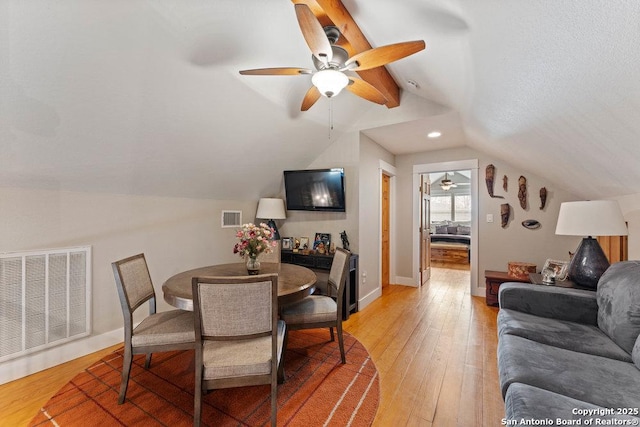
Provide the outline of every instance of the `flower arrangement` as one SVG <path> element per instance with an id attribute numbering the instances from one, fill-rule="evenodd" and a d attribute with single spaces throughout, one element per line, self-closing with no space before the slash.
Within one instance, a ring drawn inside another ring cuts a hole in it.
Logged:
<path id="1" fill-rule="evenodd" d="M 277 242 L 272 240 L 273 235 L 273 231 L 267 224 L 263 223 L 256 225 L 252 223 L 243 224 L 241 229 L 237 231 L 236 236 L 238 238 L 239 242 L 234 245 L 233 252 L 239 254 L 239 256 L 243 258 L 247 257 L 251 258 L 255 258 L 262 253 L 270 253 L 273 251 L 273 247 L 277 246 Z"/>

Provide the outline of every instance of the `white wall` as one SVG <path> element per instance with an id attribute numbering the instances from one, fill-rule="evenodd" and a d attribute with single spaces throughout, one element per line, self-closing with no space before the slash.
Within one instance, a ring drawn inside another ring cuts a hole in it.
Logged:
<path id="1" fill-rule="evenodd" d="M 380 219 L 381 199 L 380 160 L 390 165 L 394 165 L 396 157 L 365 135 L 360 136 L 360 213 L 359 217 L 360 229 L 359 245 L 360 249 L 359 256 L 360 283 L 359 294 L 361 302 L 361 309 L 381 294 L 380 263 L 381 237 L 381 226 Z"/>
<path id="2" fill-rule="evenodd" d="M 631 260 L 636 260 L 640 259 L 640 194 L 634 194 L 615 198 L 619 203 L 626 222 L 627 220 L 629 234 L 628 239 L 628 258 Z"/>
<path id="3" fill-rule="evenodd" d="M 351 252 L 358 253 L 359 246 L 358 241 L 359 226 L 358 222 L 359 202 L 358 189 L 359 185 L 358 178 L 359 171 L 358 158 L 359 149 L 358 132 L 345 134 L 331 145 L 306 168 L 311 169 L 343 167 L 345 171 L 346 213 L 331 212 L 319 212 L 287 211 L 287 219 L 279 221 L 282 225 L 279 230 L 282 237 L 309 237 L 312 242 L 316 232 L 331 234 L 331 238 L 337 247 L 342 247 L 340 232 L 346 231 L 349 239 Z"/>
<path id="4" fill-rule="evenodd" d="M 479 222 L 478 276 L 476 282 L 478 286 L 473 292 L 481 296 L 484 292 L 484 270 L 506 271 L 509 260 L 535 263 L 540 270 L 547 258 L 569 260 L 569 251 L 574 251 L 580 241 L 579 237 L 555 236 L 555 227 L 560 203 L 564 201 L 575 200 L 574 196 L 556 187 L 544 179 L 513 167 L 501 161 L 469 148 L 462 148 L 415 154 L 396 156 L 396 165 L 398 173 L 397 186 L 397 246 L 398 250 L 397 275 L 410 277 L 414 274 L 412 262 L 414 249 L 412 245 L 400 243 L 412 241 L 413 225 L 413 201 L 412 169 L 414 165 L 444 162 L 458 160 L 479 159 L 479 198 L 478 202 Z M 505 199 L 489 198 L 484 180 L 485 167 L 492 163 L 496 166 L 495 195 L 504 195 Z M 527 178 L 528 196 L 528 206 L 526 210 L 521 209 L 517 196 L 518 188 L 518 179 L 521 174 Z M 512 210 L 512 218 L 507 228 L 502 228 L 500 222 L 500 207 L 501 203 L 510 203 Z M 543 226 L 537 230 L 527 230 L 520 223 L 526 219 L 537 219 Z M 544 186 L 549 191 L 545 210 L 540 210 L 539 189 Z M 509 186 L 506 194 L 502 189 L 502 178 L 505 174 L 509 177 Z M 486 223 L 486 216 L 489 213 L 494 215 L 494 223 Z"/>
<path id="5" fill-rule="evenodd" d="M 110 262 L 141 252 L 145 253 L 156 292 L 159 312 L 171 308 L 163 301 L 161 287 L 164 280 L 176 273 L 191 268 L 223 262 L 234 262 L 240 260 L 232 252 L 235 228 L 221 229 L 221 210 L 243 210 L 243 222 L 254 221 L 257 201 L 222 201 L 53 191 L 10 188 L 0 188 L 0 252 L 19 251 L 91 245 L 93 257 L 92 271 L 93 275 L 92 336 L 86 339 L 90 343 L 93 337 L 121 328 L 123 321 Z M 89 348 L 71 351 L 68 360 L 100 348 Z M 39 369 L 63 362 L 54 358 L 48 358 Z M 31 355 L 30 360 L 36 360 L 37 356 Z M 8 361 L 0 367 L 8 366 Z"/>

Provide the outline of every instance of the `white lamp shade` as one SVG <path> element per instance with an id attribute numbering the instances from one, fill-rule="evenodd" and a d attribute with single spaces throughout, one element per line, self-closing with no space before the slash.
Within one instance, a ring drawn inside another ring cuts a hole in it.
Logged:
<path id="1" fill-rule="evenodd" d="M 327 69 L 316 72 L 312 77 L 312 82 L 324 96 L 330 98 L 339 94 L 341 90 L 347 86 L 349 82 L 348 77 L 343 73 L 339 71 L 331 69 Z"/>
<path id="2" fill-rule="evenodd" d="M 256 218 L 267 219 L 285 219 L 286 217 L 285 208 L 283 199 L 275 198 L 261 198 L 259 201 L 256 216 Z"/>
<path id="3" fill-rule="evenodd" d="M 595 201 L 586 201 L 566 202 L 561 204 L 555 234 L 560 235 L 585 236 L 618 236 L 627 235 L 628 231 L 621 211 L 618 202 L 613 200 L 597 200 Z"/>

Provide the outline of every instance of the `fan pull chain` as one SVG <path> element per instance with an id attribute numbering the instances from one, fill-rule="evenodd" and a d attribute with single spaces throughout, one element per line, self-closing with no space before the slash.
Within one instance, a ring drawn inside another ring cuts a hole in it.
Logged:
<path id="1" fill-rule="evenodd" d="M 333 119 L 332 98 L 329 98 L 329 128 L 328 137 L 330 141 L 333 128 Z"/>

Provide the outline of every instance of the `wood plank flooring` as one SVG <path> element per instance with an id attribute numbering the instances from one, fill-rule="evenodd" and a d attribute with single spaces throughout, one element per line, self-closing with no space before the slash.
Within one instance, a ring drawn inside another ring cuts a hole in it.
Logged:
<path id="1" fill-rule="evenodd" d="M 496 360 L 497 337 L 496 332 L 497 308 L 487 307 L 483 298 L 471 297 L 469 293 L 469 271 L 434 268 L 431 280 L 421 289 L 393 285 L 384 289 L 383 296 L 345 322 L 345 329 L 360 340 L 369 351 L 380 373 L 381 385 L 381 400 L 374 426 L 498 426 L 505 413 L 499 387 Z"/>
<path id="2" fill-rule="evenodd" d="M 370 353 L 380 374 L 381 398 L 374 426 L 461 426 L 498 426 L 505 413 L 499 387 L 496 360 L 496 308 L 486 306 L 483 298 L 469 296 L 469 271 L 434 268 L 431 280 L 421 288 L 392 285 L 384 287 L 383 296 L 344 323 L 345 330 L 362 342 Z M 4 385 L 0 385 L 0 426 L 24 427 L 50 397 L 80 371 L 116 348 L 113 347 Z"/>

